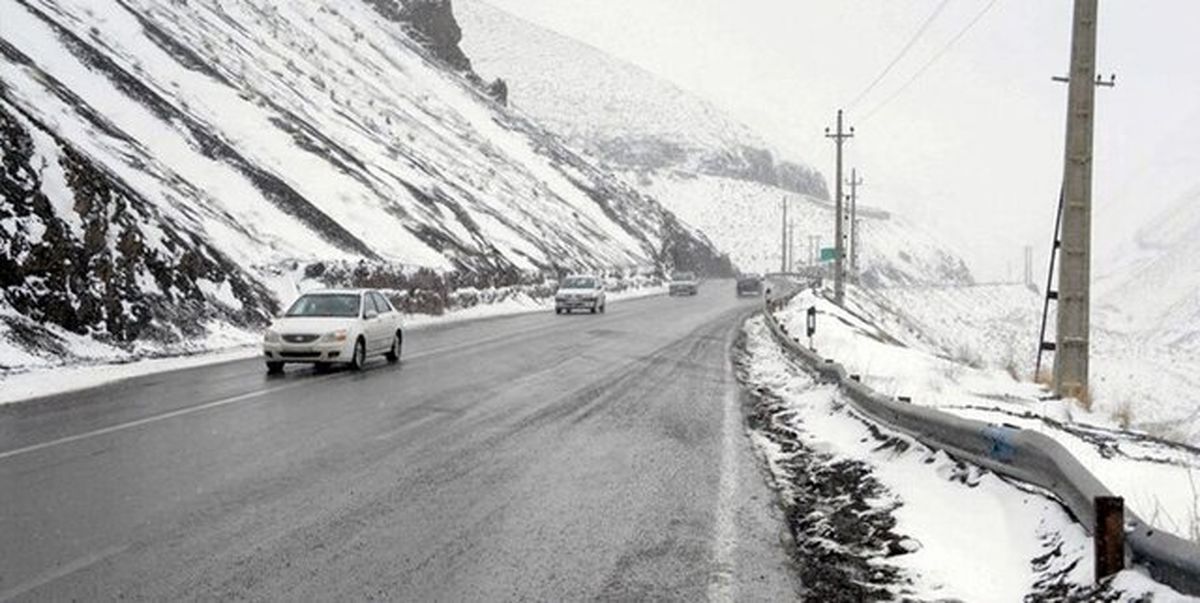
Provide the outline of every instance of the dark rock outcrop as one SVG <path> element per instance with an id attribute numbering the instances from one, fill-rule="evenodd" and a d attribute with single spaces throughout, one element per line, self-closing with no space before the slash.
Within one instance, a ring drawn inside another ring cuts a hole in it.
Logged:
<path id="1" fill-rule="evenodd" d="M 462 31 L 454 16 L 450 0 L 364 0 L 384 17 L 404 24 L 410 35 L 436 58 L 454 70 L 462 72 L 472 72 L 471 62 L 459 46 L 462 36 Z"/>
<path id="2" fill-rule="evenodd" d="M 123 348 L 138 340 L 168 345 L 204 335 L 206 323 L 215 322 L 251 327 L 264 324 L 278 307 L 270 294 L 229 259 L 187 229 L 179 227 L 148 202 L 28 116 L 0 102 L 0 226 L 0 300 L 31 322 L 7 320 L 10 333 L 25 333 L 43 353 L 59 354 L 68 349 L 41 325 L 51 325 Z M 50 199 L 46 191 L 61 193 L 64 187 L 71 199 Z M 36 144 L 34 136 L 51 143 Z"/>

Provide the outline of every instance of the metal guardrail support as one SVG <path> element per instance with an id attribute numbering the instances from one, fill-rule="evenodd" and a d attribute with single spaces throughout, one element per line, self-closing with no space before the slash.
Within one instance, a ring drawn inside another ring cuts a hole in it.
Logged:
<path id="1" fill-rule="evenodd" d="M 765 320 L 774 339 L 823 383 L 836 383 L 854 408 L 866 417 L 959 459 L 1041 488 L 1055 495 L 1086 531 L 1096 539 L 1097 563 L 1101 545 L 1120 551 L 1121 568 L 1127 558 L 1146 569 L 1154 579 L 1186 594 L 1200 597 L 1200 545 L 1151 527 L 1131 512 L 1113 525 L 1112 502 L 1098 503 L 1098 499 L 1115 499 L 1114 495 L 1061 444 L 1048 436 L 1007 425 L 988 424 L 912 403 L 911 399 L 903 396 L 896 400 L 884 397 L 857 380 L 852 380 L 843 366 L 832 359 L 823 358 L 787 336 L 773 314 L 804 289 L 797 289 L 789 294 L 768 300 L 764 309 Z M 1097 566 L 1097 579 L 1104 577 Z"/>
<path id="2" fill-rule="evenodd" d="M 1096 523 L 1094 532 L 1095 576 L 1098 581 L 1113 575 L 1125 569 L 1124 503 L 1122 498 L 1113 496 L 1101 496 L 1094 500 Z"/>

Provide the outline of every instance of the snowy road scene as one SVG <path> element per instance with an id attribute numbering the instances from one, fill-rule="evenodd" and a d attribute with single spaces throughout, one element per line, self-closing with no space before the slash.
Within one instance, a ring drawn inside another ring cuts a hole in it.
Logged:
<path id="1" fill-rule="evenodd" d="M 1199 6 L 1191 0 L 1153 2 L 946 0 L 877 3 L 796 0 L 0 0 L 0 601 L 886 601 L 1200 603 L 1200 77 Z"/>

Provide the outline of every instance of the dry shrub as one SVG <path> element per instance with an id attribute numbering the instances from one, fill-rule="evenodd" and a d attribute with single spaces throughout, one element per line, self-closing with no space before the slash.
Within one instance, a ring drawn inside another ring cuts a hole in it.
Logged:
<path id="1" fill-rule="evenodd" d="M 1112 418 L 1120 425 L 1122 429 L 1129 429 L 1133 423 L 1134 417 L 1134 413 L 1131 401 L 1126 400 L 1120 403 L 1117 408 L 1113 413 Z"/>
<path id="2" fill-rule="evenodd" d="M 1094 399 L 1090 388 L 1081 388 L 1071 393 L 1070 397 L 1075 399 L 1081 408 L 1087 411 L 1092 411 Z"/>
<path id="3" fill-rule="evenodd" d="M 984 367 L 984 363 L 982 357 L 974 350 L 964 343 L 958 346 L 954 352 L 953 359 L 957 362 L 979 370 Z"/>
<path id="4" fill-rule="evenodd" d="M 1015 357 L 1011 355 L 1006 360 L 1003 367 L 1007 374 L 1015 381 L 1021 381 L 1019 367 Z"/>
<path id="5" fill-rule="evenodd" d="M 1048 368 L 1043 368 L 1033 376 L 1034 383 L 1048 387 L 1053 387 L 1053 372 Z"/>

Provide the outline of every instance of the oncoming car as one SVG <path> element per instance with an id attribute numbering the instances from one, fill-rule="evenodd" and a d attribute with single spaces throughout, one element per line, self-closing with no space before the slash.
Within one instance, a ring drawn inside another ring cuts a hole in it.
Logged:
<path id="1" fill-rule="evenodd" d="M 691 272 L 676 271 L 672 274 L 668 289 L 669 296 L 684 295 L 694 296 L 698 294 L 699 282 L 695 274 Z"/>
<path id="2" fill-rule="evenodd" d="M 555 309 L 557 314 L 569 313 L 577 309 L 586 309 L 593 313 L 604 313 L 606 309 L 606 296 L 603 280 L 593 275 L 574 275 L 566 278 L 562 281 L 555 295 Z"/>
<path id="3" fill-rule="evenodd" d="M 403 332 L 399 313 L 383 295 L 373 290 L 329 290 L 306 293 L 295 301 L 283 316 L 274 321 L 263 337 L 263 352 L 269 374 L 279 374 L 287 363 L 308 363 L 323 369 L 334 364 L 345 364 L 355 370 L 361 370 L 370 357 L 382 355 L 391 363 L 399 362 L 403 341 Z"/>

